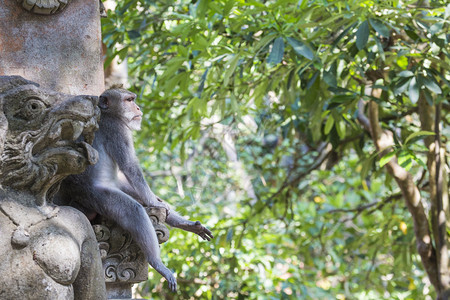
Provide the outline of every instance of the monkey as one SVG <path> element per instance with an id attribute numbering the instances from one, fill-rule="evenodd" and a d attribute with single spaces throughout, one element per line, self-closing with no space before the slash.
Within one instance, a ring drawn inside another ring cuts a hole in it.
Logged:
<path id="1" fill-rule="evenodd" d="M 183 218 L 153 193 L 145 180 L 143 173 L 139 165 L 133 144 L 132 132 L 141 129 L 141 124 L 143 113 L 135 102 L 136 94 L 121 88 L 108 89 L 100 95 L 98 105 L 101 112 L 99 128 L 94 137 L 93 146 L 98 152 L 98 162 L 94 165 L 88 166 L 83 173 L 67 177 L 62 183 L 59 191 L 54 199 L 55 203 L 61 205 L 70 205 L 80 210 L 92 221 L 98 214 L 114 221 L 124 229 L 128 231 L 142 250 L 149 264 L 164 277 L 168 282 L 170 290 L 176 291 L 177 285 L 174 275 L 161 261 L 159 246 L 156 233 L 151 221 L 144 207 L 161 207 L 167 210 L 167 218 L 165 222 L 171 226 L 195 233 L 205 240 L 211 241 L 213 234 L 198 221 L 194 222 Z"/>

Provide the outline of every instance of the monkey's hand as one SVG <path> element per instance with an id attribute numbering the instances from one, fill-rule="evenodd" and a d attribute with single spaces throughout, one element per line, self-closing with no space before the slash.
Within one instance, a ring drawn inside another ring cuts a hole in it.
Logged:
<path id="1" fill-rule="evenodd" d="M 214 237 L 211 231 L 202 225 L 200 221 L 197 221 L 193 222 L 191 223 L 193 224 L 187 225 L 183 228 L 184 230 L 192 232 L 200 236 L 202 239 L 210 241 Z"/>

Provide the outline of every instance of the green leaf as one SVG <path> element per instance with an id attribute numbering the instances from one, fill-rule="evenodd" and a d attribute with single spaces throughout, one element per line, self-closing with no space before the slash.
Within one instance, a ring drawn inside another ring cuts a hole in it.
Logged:
<path id="1" fill-rule="evenodd" d="M 409 95 L 410 101 L 414 104 L 418 101 L 419 97 L 419 87 L 418 85 L 415 77 L 413 77 L 410 82 L 409 87 Z"/>
<path id="2" fill-rule="evenodd" d="M 328 135 L 332 128 L 334 124 L 334 119 L 332 115 L 330 114 L 326 122 L 324 130 L 324 134 L 327 135 Z"/>
<path id="3" fill-rule="evenodd" d="M 257 108 L 261 108 L 260 107 L 263 102 L 265 94 L 266 95 L 268 87 L 267 82 L 268 81 L 264 80 L 254 89 L 253 97 Z"/>
<path id="4" fill-rule="evenodd" d="M 406 70 L 401 72 L 397 75 L 400 77 L 413 77 L 414 75 L 414 73 L 408 70 Z"/>
<path id="5" fill-rule="evenodd" d="M 346 135 L 346 130 L 345 121 L 341 119 L 342 120 L 338 120 L 340 121 L 335 122 L 335 126 L 340 139 L 345 139 Z"/>
<path id="6" fill-rule="evenodd" d="M 356 34 L 356 45 L 358 49 L 359 50 L 363 49 L 366 45 L 368 41 L 369 33 L 369 24 L 366 19 L 359 27 Z"/>
<path id="7" fill-rule="evenodd" d="M 361 164 L 362 168 L 360 174 L 362 180 L 365 180 L 372 168 L 373 167 L 376 155 L 371 155 L 371 156 L 366 158 L 361 161 Z"/>
<path id="8" fill-rule="evenodd" d="M 352 101 L 356 98 L 356 95 L 354 94 L 344 94 L 342 95 L 336 95 L 331 98 L 330 103 L 348 103 Z"/>
<path id="9" fill-rule="evenodd" d="M 178 70 L 181 67 L 185 60 L 181 57 L 173 57 L 168 63 L 167 61 L 166 67 L 167 67 L 163 74 L 162 73 L 161 79 L 167 78 L 168 77 L 172 77 Z"/>
<path id="10" fill-rule="evenodd" d="M 408 171 L 412 166 L 413 156 L 407 151 L 401 151 L 398 156 L 398 164 L 402 167 Z"/>
<path id="11" fill-rule="evenodd" d="M 117 55 L 120 59 L 121 60 L 123 61 L 128 54 L 128 47 L 124 47 L 124 48 L 118 51 L 115 55 Z"/>
<path id="12" fill-rule="evenodd" d="M 350 30 L 354 30 L 353 29 L 358 23 L 357 21 L 349 26 L 334 40 L 332 44 L 332 48 L 335 48 L 336 46 L 340 41 L 343 38 L 347 35 Z"/>
<path id="13" fill-rule="evenodd" d="M 271 64 L 276 65 L 281 62 L 284 54 L 284 41 L 282 37 L 277 37 L 279 38 L 275 39 L 271 52 L 267 60 L 268 63 Z"/>
<path id="14" fill-rule="evenodd" d="M 413 153 L 411 153 L 411 155 L 414 161 L 415 161 L 424 168 L 427 168 L 427 164 L 420 158 L 418 157 Z"/>
<path id="15" fill-rule="evenodd" d="M 123 6 L 121 10 L 116 13 L 120 16 L 122 16 L 130 7 L 130 6 L 134 4 L 137 0 L 132 0 L 130 1 Z"/>
<path id="16" fill-rule="evenodd" d="M 205 37 L 203 35 L 199 34 L 194 37 L 194 41 L 192 45 L 192 49 L 194 50 L 198 50 L 202 51 L 208 48 L 209 47 L 209 43 Z"/>
<path id="17" fill-rule="evenodd" d="M 426 88 L 430 90 L 432 92 L 436 94 L 441 94 L 442 92 L 441 88 L 439 86 L 436 82 L 434 78 L 435 77 L 430 77 L 426 76 L 428 77 L 421 77 L 422 80 Z"/>
<path id="18" fill-rule="evenodd" d="M 199 85 L 197 89 L 198 96 L 200 97 L 205 85 L 206 78 L 208 73 L 210 69 L 211 68 L 207 68 L 203 74 L 200 81 Z"/>
<path id="19" fill-rule="evenodd" d="M 410 80 L 410 78 L 402 78 L 395 84 L 394 89 L 394 95 L 396 96 L 401 94 L 406 91 L 407 88 L 409 84 Z"/>
<path id="20" fill-rule="evenodd" d="M 444 26 L 444 22 L 437 22 L 433 24 L 429 29 L 430 33 L 435 35 L 441 32 Z"/>
<path id="21" fill-rule="evenodd" d="M 239 60 L 240 53 L 237 54 L 236 53 L 230 61 L 224 75 L 224 79 L 223 82 L 224 86 L 227 86 L 229 82 L 230 77 L 231 77 L 235 70 Z"/>
<path id="22" fill-rule="evenodd" d="M 274 40 L 276 36 L 275 35 L 274 33 L 270 33 L 262 38 L 255 46 L 255 52 L 258 52 L 265 48 L 268 44 Z"/>
<path id="23" fill-rule="evenodd" d="M 226 240 L 227 242 L 231 242 L 233 237 L 233 228 L 230 228 L 227 233 Z"/>
<path id="24" fill-rule="evenodd" d="M 390 35 L 390 31 L 386 25 L 380 20 L 376 19 L 369 19 L 370 23 L 370 24 L 381 36 L 385 37 L 389 37 Z"/>
<path id="25" fill-rule="evenodd" d="M 199 0 L 196 4 L 196 8 L 195 15 L 197 16 L 201 16 L 203 17 L 205 15 L 207 7 L 207 5 L 209 1 L 203 0 Z"/>
<path id="26" fill-rule="evenodd" d="M 381 158 L 379 162 L 380 167 L 382 167 L 388 163 L 393 157 L 394 159 L 395 153 L 396 152 L 392 151 L 388 153 L 382 157 Z"/>
<path id="27" fill-rule="evenodd" d="M 229 0 L 229 2 L 228 0 L 224 6 L 223 11 L 223 16 L 228 16 L 230 13 L 234 5 L 235 0 Z"/>
<path id="28" fill-rule="evenodd" d="M 416 41 L 420 39 L 420 37 L 415 31 L 411 30 L 405 29 L 405 32 L 408 36 L 409 37 L 414 41 Z"/>
<path id="29" fill-rule="evenodd" d="M 380 39 L 378 38 L 380 37 L 375 37 L 376 44 L 378 49 L 379 54 L 383 62 L 384 60 L 385 62 L 385 55 L 383 47 Z"/>
<path id="30" fill-rule="evenodd" d="M 313 60 L 314 58 L 314 54 L 310 47 L 304 43 L 293 38 L 289 37 L 287 39 L 288 43 L 292 46 L 297 55 L 302 56 L 310 60 Z"/>
<path id="31" fill-rule="evenodd" d="M 416 137 L 427 136 L 435 135 L 435 133 L 430 131 L 418 131 L 420 132 L 415 132 L 411 134 L 406 138 L 404 143 L 405 145 L 409 143 L 412 139 Z"/>
<path id="32" fill-rule="evenodd" d="M 128 35 L 130 39 L 135 39 L 141 37 L 141 35 L 139 31 L 137 30 L 130 30 L 129 32 L 128 30 Z"/>
<path id="33" fill-rule="evenodd" d="M 403 69 L 406 69 L 408 65 L 408 58 L 406 56 L 402 56 L 397 58 L 397 65 Z"/>
<path id="34" fill-rule="evenodd" d="M 430 90 L 425 89 L 422 91 L 428 104 L 431 106 L 435 105 L 434 104 L 434 101 L 432 96 L 430 92 L 428 91 Z"/>

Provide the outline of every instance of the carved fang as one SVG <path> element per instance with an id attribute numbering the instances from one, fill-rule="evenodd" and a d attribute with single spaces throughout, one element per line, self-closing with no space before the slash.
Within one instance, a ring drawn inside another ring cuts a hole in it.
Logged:
<path id="1" fill-rule="evenodd" d="M 84 129 L 84 125 L 83 122 L 79 121 L 76 121 L 72 122 L 73 131 L 73 135 L 72 140 L 74 140 L 75 141 L 82 133 Z"/>

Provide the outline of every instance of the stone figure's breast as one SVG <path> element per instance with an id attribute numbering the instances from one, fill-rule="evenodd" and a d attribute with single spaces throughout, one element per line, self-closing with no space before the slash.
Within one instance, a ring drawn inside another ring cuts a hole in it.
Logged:
<path id="1" fill-rule="evenodd" d="M 80 268 L 80 249 L 78 245 L 72 237 L 68 236 L 68 233 L 57 227 L 47 227 L 39 232 L 39 236 L 34 239 L 31 245 L 33 256 L 33 260 L 55 281 L 62 284 L 72 284 L 77 276 Z"/>
<path id="2" fill-rule="evenodd" d="M 59 232 L 50 224 L 50 220 L 39 226 L 39 230 L 30 230 L 30 244 L 22 248 L 17 248 L 11 244 L 11 239 L 12 233 L 18 228 L 6 216 L 0 213 L 0 275 L 0 299 L 37 299 L 60 300 L 71 300 L 74 298 L 73 283 L 78 273 L 80 264 L 80 256 L 77 244 L 71 237 L 61 235 L 63 231 Z M 39 232 L 39 236 L 35 236 L 36 232 Z"/>

